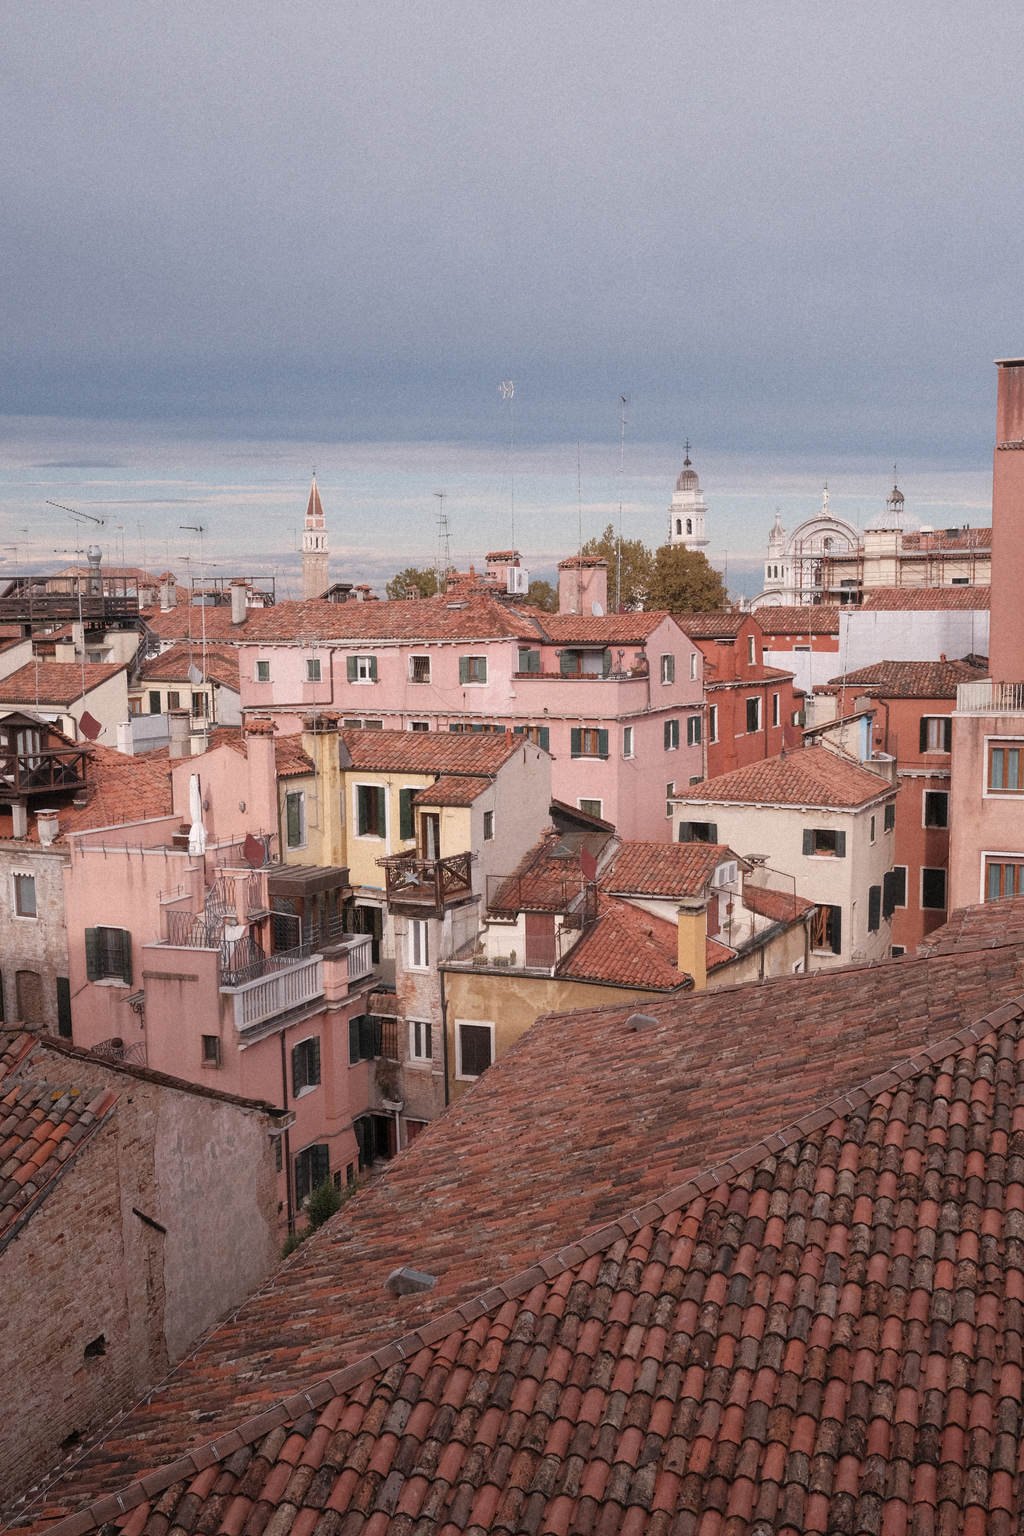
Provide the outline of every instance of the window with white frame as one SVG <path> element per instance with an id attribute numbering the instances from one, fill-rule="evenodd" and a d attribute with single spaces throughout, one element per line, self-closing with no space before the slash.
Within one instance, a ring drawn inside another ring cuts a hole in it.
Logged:
<path id="1" fill-rule="evenodd" d="M 748 733 L 758 732 L 761 728 L 761 715 L 762 699 L 758 696 L 746 699 L 746 728 Z"/>
<path id="2" fill-rule="evenodd" d="M 321 675 L 321 661 L 317 658 L 309 658 L 306 662 L 306 682 L 319 682 L 322 680 Z"/>
<path id="3" fill-rule="evenodd" d="M 409 681 L 418 684 L 429 684 L 431 680 L 431 659 L 429 655 L 411 655 L 409 659 Z"/>
<path id="4" fill-rule="evenodd" d="M 679 749 L 679 719 L 665 721 L 663 726 L 664 742 L 664 749 L 667 751 Z"/>
<path id="5" fill-rule="evenodd" d="M 577 802 L 579 810 L 598 819 L 602 819 L 603 807 L 603 801 L 599 799 L 580 798 Z"/>
<path id="6" fill-rule="evenodd" d="M 666 684 L 673 683 L 675 679 L 675 659 L 673 655 L 667 654 L 663 654 L 660 659 L 661 669 L 661 680 L 662 684 Z"/>
<path id="7" fill-rule="evenodd" d="M 409 922 L 408 943 L 408 964 L 410 968 L 424 970 L 429 969 L 429 921 L 413 919 Z"/>
<path id="8" fill-rule="evenodd" d="M 698 667 L 697 652 L 691 652 L 689 659 L 690 680 L 696 680 L 698 675 Z"/>
<path id="9" fill-rule="evenodd" d="M 286 844 L 289 849 L 304 847 L 306 843 L 305 791 L 293 791 L 285 795 Z"/>
<path id="10" fill-rule="evenodd" d="M 367 784 L 359 784 L 354 787 L 357 835 L 361 837 L 386 837 L 386 791 L 383 785 Z"/>
<path id="11" fill-rule="evenodd" d="M 675 792 L 675 781 L 666 782 L 666 818 L 671 819 L 673 814 L 673 809 L 672 798 Z"/>
<path id="12" fill-rule="evenodd" d="M 756 660 L 756 643 L 754 635 L 748 635 L 748 664 L 755 664 Z"/>
<path id="13" fill-rule="evenodd" d="M 483 1074 L 494 1060 L 494 1040 L 495 1028 L 494 1023 L 456 1020 L 455 1028 L 456 1046 L 456 1078 L 462 1080 L 474 1080 Z"/>
<path id="14" fill-rule="evenodd" d="M 487 656 L 463 656 L 459 658 L 460 685 L 482 685 L 487 683 Z"/>
<path id="15" fill-rule="evenodd" d="M 32 875 L 14 873 L 13 878 L 13 905 L 15 914 L 19 917 L 35 919 L 37 914 L 35 879 Z"/>
<path id="16" fill-rule="evenodd" d="M 687 718 L 687 742 L 688 746 L 700 745 L 702 738 L 702 721 L 700 715 L 692 715 Z"/>
<path id="17" fill-rule="evenodd" d="M 780 696 L 777 692 L 772 694 L 772 727 L 778 727 L 780 723 Z"/>
<path id="18" fill-rule="evenodd" d="M 488 810 L 483 813 L 483 836 L 484 840 L 493 840 L 494 836 L 494 810 Z"/>
<path id="19" fill-rule="evenodd" d="M 257 659 L 255 663 L 254 677 L 254 681 L 259 682 L 270 682 L 270 659 L 262 660 Z"/>
<path id="20" fill-rule="evenodd" d="M 632 758 L 634 754 L 634 749 L 633 745 L 634 739 L 633 733 L 635 729 L 631 726 L 627 726 L 623 728 L 622 746 L 622 754 L 623 758 Z"/>
<path id="21" fill-rule="evenodd" d="M 432 1031 L 431 1024 L 426 1021 L 410 1019 L 408 1023 L 409 1027 L 409 1056 L 412 1061 L 432 1061 Z"/>
<path id="22" fill-rule="evenodd" d="M 718 740 L 718 705 L 711 705 L 709 708 L 709 741 L 715 744 Z"/>
<path id="23" fill-rule="evenodd" d="M 368 684 L 377 682 L 377 660 L 375 655 L 355 655 L 346 657 L 346 666 L 347 680 L 353 683 Z"/>

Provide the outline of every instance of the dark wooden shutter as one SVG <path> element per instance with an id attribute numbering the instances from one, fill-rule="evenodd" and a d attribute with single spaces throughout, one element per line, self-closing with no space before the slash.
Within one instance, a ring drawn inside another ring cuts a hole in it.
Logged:
<path id="1" fill-rule="evenodd" d="M 326 1144 L 318 1144 L 311 1148 L 311 1189 L 314 1190 L 330 1178 L 329 1149 Z"/>
<path id="2" fill-rule="evenodd" d="M 537 744 L 545 751 L 549 751 L 550 732 L 548 727 L 540 727 L 538 731 L 538 740 Z"/>
<path id="3" fill-rule="evenodd" d="M 666 751 L 671 749 L 671 734 L 672 721 L 666 720 L 664 723 L 664 748 Z"/>
<path id="4" fill-rule="evenodd" d="M 875 884 L 869 888 L 868 899 L 868 931 L 873 932 L 878 931 L 880 926 L 882 887 Z"/>
<path id="5" fill-rule="evenodd" d="M 602 676 L 606 678 L 610 675 L 612 668 L 612 653 L 610 649 L 605 649 L 602 661 Z"/>
<path id="6" fill-rule="evenodd" d="M 718 833 L 717 824 L 713 823 L 707 823 L 707 843 L 718 845 Z"/>
<path id="7" fill-rule="evenodd" d="M 378 678 L 377 669 L 377 660 L 376 656 L 371 656 L 369 659 L 369 674 L 371 682 L 377 682 Z"/>
<path id="8" fill-rule="evenodd" d="M 461 685 L 465 685 L 469 683 L 470 679 L 470 659 L 467 657 L 459 657 L 459 680 Z"/>
<path id="9" fill-rule="evenodd" d="M 609 757 L 609 733 L 607 729 L 598 729 L 598 753 L 600 757 L 605 758 Z"/>
<path id="10" fill-rule="evenodd" d="M 832 920 L 832 952 L 838 955 L 842 953 L 842 910 L 840 906 L 832 906 L 831 910 Z"/>
<path id="11" fill-rule="evenodd" d="M 706 915 L 706 933 L 708 937 L 715 937 L 720 931 L 720 918 L 719 897 L 717 893 L 709 897 Z"/>
<path id="12" fill-rule="evenodd" d="M 577 668 L 576 653 L 564 649 L 560 654 L 559 660 L 560 664 L 560 673 L 563 675 L 575 675 Z"/>
<path id="13" fill-rule="evenodd" d="M 885 806 L 884 811 L 884 831 L 893 830 L 895 825 L 895 803 L 890 803 Z"/>
<path id="14" fill-rule="evenodd" d="M 411 839 L 414 835 L 414 815 L 412 802 L 414 795 L 418 792 L 414 789 L 404 788 L 399 791 L 400 821 L 400 839 L 405 840 Z"/>
<path id="15" fill-rule="evenodd" d="M 319 1037 L 312 1037 L 310 1053 L 312 1057 L 311 1068 L 308 1079 L 311 1084 L 321 1084 L 321 1043 Z"/>
<path id="16" fill-rule="evenodd" d="M 846 832 L 842 830 L 836 832 L 835 837 L 836 842 L 835 853 L 835 857 L 844 858 L 846 855 Z"/>
<path id="17" fill-rule="evenodd" d="M 301 1045 L 295 1045 L 291 1051 L 292 1086 L 293 1096 L 297 1097 L 301 1089 L 306 1086 L 302 1056 Z"/>
<path id="18" fill-rule="evenodd" d="M 693 841 L 693 824 L 689 821 L 681 821 L 679 825 L 678 841 L 681 843 L 689 843 Z"/>
<path id="19" fill-rule="evenodd" d="M 578 758 L 582 755 L 582 729 L 575 728 L 571 730 L 571 757 Z"/>
<path id="20" fill-rule="evenodd" d="M 928 717 L 922 717 L 920 721 L 919 738 L 919 750 L 922 754 L 926 752 L 928 744 Z"/>
<path id="21" fill-rule="evenodd" d="M 85 942 L 87 973 L 87 980 L 92 981 L 99 980 L 102 975 L 100 953 L 100 944 L 99 933 L 96 928 L 86 928 L 85 933 Z"/>
<path id="22" fill-rule="evenodd" d="M 885 919 L 891 919 L 896 907 L 896 887 L 895 870 L 887 871 L 883 878 L 882 913 Z"/>
<path id="23" fill-rule="evenodd" d="M 286 832 L 288 847 L 298 847 L 301 842 L 301 822 L 299 798 L 297 793 L 286 794 Z"/>
<path id="24" fill-rule="evenodd" d="M 463 1075 L 477 1077 L 481 1075 L 491 1063 L 491 1042 L 490 1031 L 486 1026 L 463 1024 L 460 1027 L 461 1063 Z"/>
<path id="25" fill-rule="evenodd" d="M 369 1132 L 370 1128 L 369 1121 L 365 1116 L 354 1121 L 353 1128 L 357 1140 L 359 1169 L 363 1169 L 372 1159 L 372 1150 Z"/>
<path id="26" fill-rule="evenodd" d="M 945 752 L 950 753 L 952 745 L 952 723 L 951 716 L 945 719 L 943 727 L 943 748 Z"/>
<path id="27" fill-rule="evenodd" d="M 127 985 L 132 986 L 131 933 L 124 928 L 120 932 L 121 938 L 121 973 L 122 979 Z"/>
<path id="28" fill-rule="evenodd" d="M 56 977 L 56 986 L 58 1017 L 58 1033 L 62 1038 L 71 1039 L 73 1034 L 72 1024 L 70 984 L 69 978 Z"/>
<path id="29" fill-rule="evenodd" d="M 374 800 L 374 810 L 377 835 L 382 838 L 386 838 L 386 793 L 384 787 L 378 786 L 373 790 Z"/>
<path id="30" fill-rule="evenodd" d="M 355 655 L 348 655 L 346 658 L 346 671 L 347 679 L 350 683 L 356 681 L 357 675 L 357 661 Z"/>
<path id="31" fill-rule="evenodd" d="M 803 838 L 802 851 L 804 856 L 810 856 L 814 854 L 815 848 L 815 838 L 814 829 L 809 829 L 805 828 L 803 831 Z"/>
<path id="32" fill-rule="evenodd" d="M 362 1059 L 371 1060 L 375 1054 L 375 1038 L 374 1019 L 368 1015 L 361 1015 L 359 1021 L 360 1055 Z"/>
<path id="33" fill-rule="evenodd" d="M 350 1019 L 348 1027 L 349 1033 L 349 1065 L 357 1064 L 360 1059 L 360 1033 L 358 1016 Z"/>

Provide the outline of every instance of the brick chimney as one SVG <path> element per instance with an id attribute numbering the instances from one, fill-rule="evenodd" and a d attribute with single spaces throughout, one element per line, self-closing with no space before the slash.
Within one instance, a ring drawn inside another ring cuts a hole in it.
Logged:
<path id="1" fill-rule="evenodd" d="M 1024 617 L 1020 595 L 1024 588 L 1024 358 L 997 360 L 998 374 L 997 422 L 993 480 L 990 645 L 990 676 L 997 682 L 1024 682 Z"/>
<path id="2" fill-rule="evenodd" d="M 707 912 L 708 898 L 704 895 L 697 897 L 683 897 L 678 908 L 678 970 L 692 976 L 695 990 L 704 991 L 707 985 L 706 943 L 707 935 Z"/>

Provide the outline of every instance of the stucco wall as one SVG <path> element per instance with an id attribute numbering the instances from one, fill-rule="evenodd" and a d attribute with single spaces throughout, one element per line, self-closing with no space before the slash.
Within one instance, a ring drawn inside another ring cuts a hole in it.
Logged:
<path id="1" fill-rule="evenodd" d="M 972 654 L 987 656 L 989 645 L 989 613 L 987 609 L 969 610 L 919 610 L 881 611 L 845 608 L 840 611 L 840 638 L 838 663 L 830 675 L 835 676 L 886 660 L 903 661 L 938 661 L 944 653 L 951 661 Z"/>
<path id="2" fill-rule="evenodd" d="M 1024 863 L 1024 799 L 1018 795 L 987 792 L 987 748 L 990 738 L 1011 738 L 1024 749 L 1024 715 L 974 715 L 953 713 L 953 732 L 948 903 L 950 910 L 985 900 L 984 870 L 986 854 L 1018 855 Z"/>
<path id="3" fill-rule="evenodd" d="M 5 842 L 0 845 L 0 963 L 2 967 L 3 1017 L 10 1022 L 18 1022 L 17 989 L 17 971 L 33 971 L 41 977 L 42 1017 L 28 1022 L 40 1023 L 56 1034 L 58 1021 L 56 977 L 68 977 L 68 952 L 65 919 L 64 869 L 67 852 L 48 852 L 28 841 Z M 36 918 L 18 916 L 15 909 L 14 874 L 30 875 L 35 881 Z"/>

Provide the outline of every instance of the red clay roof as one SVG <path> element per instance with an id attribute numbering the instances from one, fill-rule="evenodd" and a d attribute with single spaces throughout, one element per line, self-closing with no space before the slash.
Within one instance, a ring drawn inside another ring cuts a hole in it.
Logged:
<path id="1" fill-rule="evenodd" d="M 84 806 L 76 806 L 67 800 L 57 804 L 59 832 L 54 844 L 64 846 L 67 834 L 172 814 L 172 797 L 167 754 L 126 755 L 104 745 L 84 745 L 88 755 Z M 28 814 L 28 840 L 38 842 L 35 814 L 31 807 Z M 11 823 L 7 813 L 0 812 L 0 838 L 9 838 Z"/>
<path id="2" fill-rule="evenodd" d="M 699 895 L 703 892 L 715 869 L 722 861 L 734 857 L 725 845 L 701 843 L 677 843 L 633 841 L 623 843 L 600 881 L 601 889 L 608 894 L 666 897 Z"/>
<path id="3" fill-rule="evenodd" d="M 44 1495 L 50 1509 L 74 1509 L 123 1488 L 57 1530 L 75 1536 L 108 1522 L 129 1536 L 173 1530 L 308 1533 L 447 1531 L 654 1533 L 965 1531 L 1011 1536 L 1019 1528 L 1021 1221 L 1024 1193 L 1018 1154 L 1024 1093 L 1023 953 L 1011 944 L 643 1002 L 654 1025 L 626 1031 L 627 1006 L 544 1018 L 405 1152 Z M 433 1290 L 395 1299 L 382 1282 L 400 1264 L 437 1276 Z M 142 1486 L 129 1479 L 168 1462 Z"/>
<path id="4" fill-rule="evenodd" d="M 86 663 L 84 667 L 80 664 L 52 661 L 31 661 L 24 666 L 0 681 L 0 708 L 11 705 L 67 707 L 82 698 L 84 673 L 84 691 L 89 692 L 127 669 L 127 663 Z"/>
<path id="5" fill-rule="evenodd" d="M 736 958 L 736 951 L 712 938 L 706 938 L 706 967 L 709 972 L 714 969 L 728 963 Z"/>
<path id="6" fill-rule="evenodd" d="M 958 684 L 983 680 L 989 676 L 987 669 L 974 666 L 965 661 L 940 662 L 922 661 L 882 661 L 830 680 L 827 685 L 818 687 L 817 691 L 831 693 L 854 688 L 880 698 L 956 699 Z"/>
<path id="7" fill-rule="evenodd" d="M 314 772 L 315 766 L 313 761 L 303 748 L 301 735 L 279 736 L 274 737 L 275 768 L 278 777 L 283 777 L 309 774 Z"/>
<path id="8" fill-rule="evenodd" d="M 540 617 L 543 627 L 551 643 L 558 645 L 586 644 L 621 645 L 642 645 L 665 620 L 673 617 L 665 611 L 653 610 L 602 616 L 567 614 L 545 614 Z"/>
<path id="9" fill-rule="evenodd" d="M 951 532 L 943 529 L 903 534 L 902 547 L 904 551 L 935 549 L 958 552 L 976 549 L 987 552 L 991 549 L 992 527 L 970 527 L 965 529 L 955 529 Z"/>
<path id="10" fill-rule="evenodd" d="M 692 984 L 692 978 L 678 971 L 678 932 L 676 924 L 653 915 L 624 901 L 599 893 L 597 919 L 556 966 L 556 975 L 568 979 L 605 982 L 647 990 L 669 991 Z"/>
<path id="11" fill-rule="evenodd" d="M 548 829 L 537 844 L 526 853 L 515 871 L 487 897 L 492 910 L 503 912 L 536 911 L 563 912 L 581 897 L 584 883 L 581 867 L 581 852 L 585 849 L 598 861 L 609 846 L 612 836 L 611 830 L 561 832 L 556 829 Z"/>
<path id="12" fill-rule="evenodd" d="M 748 881 L 743 884 L 743 903 L 745 907 L 767 918 L 772 922 L 793 922 L 801 919 L 815 909 L 816 904 L 812 901 L 791 893 L 754 885 Z"/>
<path id="13" fill-rule="evenodd" d="M 424 599 L 369 603 L 349 602 L 339 605 L 316 599 L 303 602 L 286 602 L 258 612 L 250 611 L 241 638 L 248 643 L 295 642 L 314 638 L 322 642 L 357 642 L 377 640 L 473 640 L 523 638 L 536 643 L 540 637 L 535 622 L 492 594 L 474 589 L 464 594 L 451 591 Z"/>
<path id="14" fill-rule="evenodd" d="M 607 567 L 608 562 L 603 556 L 571 556 L 558 562 L 558 570 L 570 569 Z"/>
<path id="15" fill-rule="evenodd" d="M 855 808 L 895 789 L 879 776 L 853 763 L 846 761 L 824 747 L 807 747 L 753 763 L 695 785 L 677 790 L 674 800 L 702 803 L 753 803 L 767 805 Z"/>
<path id="16" fill-rule="evenodd" d="M 674 615 L 677 623 L 692 640 L 735 637 L 749 620 L 756 630 L 759 626 L 756 612 L 713 611 L 711 612 L 681 612 Z"/>
<path id="17" fill-rule="evenodd" d="M 189 604 L 184 588 L 179 590 L 175 608 L 163 613 L 157 605 L 143 613 L 147 627 L 163 640 L 191 640 L 194 647 L 202 643 L 205 613 L 205 640 L 240 644 L 245 640 L 252 617 L 258 613 L 261 617 L 265 610 L 247 609 L 249 617 L 245 623 L 238 625 L 231 624 L 231 605 L 203 608 Z"/>
<path id="18" fill-rule="evenodd" d="M 986 586 L 946 586 L 923 588 L 881 588 L 867 593 L 861 606 L 862 611 L 988 610 L 990 606 L 990 588 Z"/>
<path id="19" fill-rule="evenodd" d="M 342 729 L 337 733 L 351 757 L 351 767 L 357 770 L 387 772 L 493 774 L 523 746 L 523 739 L 503 730 L 498 732 L 420 732 L 385 730 Z"/>
<path id="20" fill-rule="evenodd" d="M 777 634 L 796 635 L 819 634 L 838 634 L 840 609 L 836 606 L 779 606 L 763 605 L 754 610 L 754 615 L 765 636 Z"/>
<path id="21" fill-rule="evenodd" d="M 146 661 L 140 669 L 140 685 L 144 686 L 148 681 L 189 682 L 189 666 L 195 666 L 216 682 L 231 688 L 236 692 L 240 691 L 238 648 L 220 644 L 208 644 L 204 655 L 202 644 L 194 642 L 190 644 L 176 644 L 159 656 Z"/>
<path id="22" fill-rule="evenodd" d="M 490 777 L 454 776 L 441 776 L 433 785 L 422 788 L 413 798 L 413 803 L 417 806 L 443 806 L 462 807 L 471 806 L 474 802 L 493 782 Z"/>

